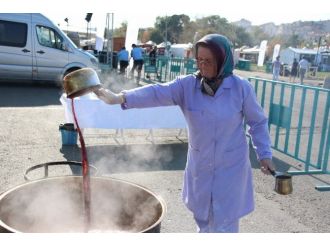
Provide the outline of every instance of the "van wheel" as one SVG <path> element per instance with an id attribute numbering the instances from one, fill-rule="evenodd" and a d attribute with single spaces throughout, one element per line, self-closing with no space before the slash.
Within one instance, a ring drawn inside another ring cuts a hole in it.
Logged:
<path id="1" fill-rule="evenodd" d="M 68 74 L 81 68 L 72 68 L 68 70 L 64 73 L 64 74 L 62 79 Z"/>
<path id="2" fill-rule="evenodd" d="M 76 68 L 71 68 L 66 71 L 63 75 L 62 80 L 63 82 L 64 77 L 68 74 L 81 68 L 77 67 L 74 67 Z"/>
<path id="3" fill-rule="evenodd" d="M 60 79 L 62 80 L 57 83 L 59 84 L 57 85 L 62 86 L 63 81 L 65 76 L 70 73 L 76 70 L 81 69 L 79 68 L 72 68 L 68 70 L 64 73 L 62 78 Z"/>

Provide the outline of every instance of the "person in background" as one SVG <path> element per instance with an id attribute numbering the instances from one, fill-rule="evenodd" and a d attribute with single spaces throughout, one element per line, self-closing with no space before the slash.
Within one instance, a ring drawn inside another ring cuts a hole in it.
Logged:
<path id="1" fill-rule="evenodd" d="M 157 46 L 154 46 L 152 50 L 149 53 L 149 58 L 150 66 L 156 67 L 156 60 L 157 50 Z M 148 73 L 145 77 L 149 79 L 150 77 Z M 158 79 L 158 74 L 156 69 L 156 75 Z"/>
<path id="2" fill-rule="evenodd" d="M 293 82 L 294 83 L 298 73 L 298 63 L 296 58 L 295 57 L 291 67 L 290 76 L 290 82 Z"/>
<path id="3" fill-rule="evenodd" d="M 188 152 L 183 184 L 182 198 L 188 209 L 192 211 L 197 227 L 198 232 L 238 232 L 240 218 L 254 211 L 254 198 L 252 172 L 249 156 L 249 147 L 244 126 L 244 122 L 249 126 L 248 131 L 250 135 L 264 174 L 270 174 L 270 170 L 274 170 L 272 159 L 271 142 L 268 130 L 268 121 L 263 110 L 258 102 L 252 85 L 245 79 L 233 74 L 234 65 L 230 41 L 224 36 L 217 34 L 208 34 L 195 44 L 197 66 L 199 70 L 194 74 L 179 77 L 170 82 L 162 84 L 150 84 L 142 87 L 124 91 L 117 94 L 107 89 L 99 88 L 94 92 L 100 99 L 109 104 L 121 104 L 123 109 L 178 105 L 183 113 L 188 125 Z"/>
<path id="4" fill-rule="evenodd" d="M 120 66 L 120 70 L 119 74 L 124 75 L 125 75 L 126 69 L 128 67 L 129 61 L 129 54 L 127 50 L 126 51 L 126 47 L 122 47 L 120 51 L 117 53 L 119 54 L 117 54 Z"/>
<path id="5" fill-rule="evenodd" d="M 301 85 L 303 85 L 303 81 L 306 73 L 308 71 L 309 63 L 306 59 L 307 58 L 303 57 L 302 58 L 299 62 L 299 71 L 300 81 Z"/>
<path id="6" fill-rule="evenodd" d="M 157 46 L 154 46 L 152 50 L 151 50 L 149 54 L 150 64 L 152 66 L 156 66 L 156 60 L 157 50 Z"/>
<path id="7" fill-rule="evenodd" d="M 134 44 L 132 44 L 131 57 L 132 59 L 133 57 L 134 64 L 133 62 L 133 67 L 131 71 L 131 77 L 134 78 L 134 73 L 135 69 L 137 69 L 138 75 L 136 81 L 138 86 L 141 77 L 141 73 L 143 64 L 143 52 L 142 48 L 137 46 Z"/>
<path id="8" fill-rule="evenodd" d="M 273 80 L 277 80 L 275 81 L 279 80 L 280 69 L 281 67 L 280 56 L 277 56 L 275 61 L 274 61 L 272 65 L 273 75 Z"/>

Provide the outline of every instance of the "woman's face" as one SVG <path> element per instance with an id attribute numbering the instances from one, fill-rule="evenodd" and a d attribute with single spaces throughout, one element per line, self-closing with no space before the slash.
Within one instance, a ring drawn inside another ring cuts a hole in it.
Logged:
<path id="1" fill-rule="evenodd" d="M 198 67 L 200 71 L 202 76 L 206 78 L 211 79 L 217 76 L 217 63 L 215 58 L 210 49 L 199 45 L 197 53 L 197 59 L 196 57 Z"/>

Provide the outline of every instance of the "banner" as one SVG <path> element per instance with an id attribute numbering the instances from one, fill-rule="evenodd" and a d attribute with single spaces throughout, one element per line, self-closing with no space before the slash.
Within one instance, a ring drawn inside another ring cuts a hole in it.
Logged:
<path id="1" fill-rule="evenodd" d="M 103 42 L 104 42 L 103 38 L 97 35 L 96 34 L 95 46 L 95 50 L 99 51 L 97 52 L 103 51 Z"/>
<path id="2" fill-rule="evenodd" d="M 258 64 L 256 65 L 260 66 L 263 66 L 265 55 L 265 54 L 267 47 L 267 40 L 263 40 L 260 45 L 260 49 L 258 59 Z"/>
<path id="3" fill-rule="evenodd" d="M 132 48 L 132 44 L 136 44 L 137 46 L 138 38 L 139 25 L 138 25 L 132 20 L 133 21 L 128 21 L 127 24 L 126 36 L 125 45 L 126 49 L 129 53 L 129 55 Z M 133 59 L 130 59 L 129 66 L 130 70 L 133 66 Z"/>
<path id="4" fill-rule="evenodd" d="M 280 48 L 280 44 L 276 44 L 274 47 L 273 55 L 272 60 L 272 62 L 275 61 L 277 56 L 279 56 Z"/>

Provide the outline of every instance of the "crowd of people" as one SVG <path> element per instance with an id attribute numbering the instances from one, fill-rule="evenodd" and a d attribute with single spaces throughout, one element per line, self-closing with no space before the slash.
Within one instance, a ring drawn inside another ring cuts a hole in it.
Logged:
<path id="1" fill-rule="evenodd" d="M 132 48 L 130 52 L 131 53 L 129 53 L 125 46 L 121 48 L 117 55 L 119 63 L 120 68 L 119 70 L 119 74 L 125 76 L 128 74 L 131 79 L 134 79 L 135 75 L 135 71 L 137 71 L 137 73 L 136 82 L 138 86 L 141 78 L 141 72 L 143 67 L 144 61 L 144 56 L 146 52 L 143 48 L 140 47 L 135 44 L 132 44 Z M 156 66 L 157 48 L 157 46 L 153 46 L 152 48 L 148 50 L 149 61 L 149 65 L 152 66 Z M 133 66 L 129 72 L 127 70 L 129 63 L 130 59 L 133 59 Z"/>
<path id="2" fill-rule="evenodd" d="M 119 71 L 119 75 L 126 76 L 131 79 L 135 79 L 138 86 L 141 79 L 141 73 L 143 68 L 144 60 L 147 54 L 148 60 L 148 66 L 156 66 L 157 50 L 157 46 L 153 46 L 147 49 L 144 49 L 132 43 L 132 47 L 130 52 L 123 46 L 117 55 L 120 67 Z M 280 80 L 280 75 L 285 76 L 289 76 L 289 81 L 292 83 L 296 83 L 296 78 L 299 77 L 299 83 L 303 86 L 306 74 L 309 70 L 310 64 L 306 57 L 303 56 L 299 61 L 295 57 L 293 60 L 291 65 L 285 66 L 281 61 L 278 55 L 272 63 L 272 79 L 276 81 Z M 127 71 L 129 64 L 131 58 L 133 61 L 133 65 L 130 71 Z M 150 78 L 149 73 L 147 73 L 146 78 L 148 79 Z M 137 72 L 137 76 L 135 78 L 135 71 Z M 156 73 L 157 77 L 159 75 Z"/>
<path id="3" fill-rule="evenodd" d="M 302 86 L 304 83 L 304 79 L 310 67 L 310 64 L 306 57 L 303 56 L 299 61 L 295 58 L 293 60 L 290 71 L 289 72 L 290 79 L 289 80 L 290 82 L 295 83 L 295 80 L 298 75 L 299 77 L 299 81 Z M 277 56 L 275 61 L 273 61 L 272 66 L 273 80 L 278 81 L 281 72 L 282 70 L 282 75 L 286 76 L 285 75 L 285 69 L 283 65 L 280 61 L 280 56 Z"/>

